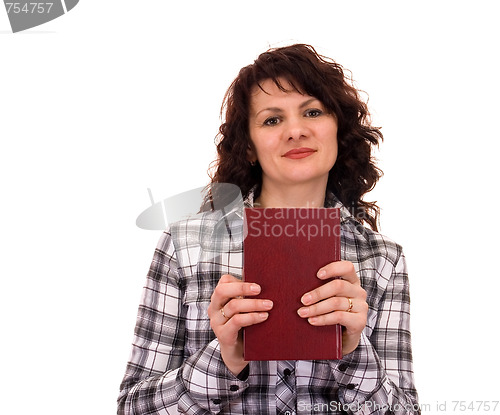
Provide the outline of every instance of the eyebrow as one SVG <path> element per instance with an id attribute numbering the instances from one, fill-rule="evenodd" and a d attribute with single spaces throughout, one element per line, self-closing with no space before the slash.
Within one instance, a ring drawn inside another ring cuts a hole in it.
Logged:
<path id="1" fill-rule="evenodd" d="M 269 108 L 265 108 L 256 113 L 255 116 L 258 116 L 260 113 L 266 111 L 277 112 L 279 113 L 284 111 L 281 108 L 277 107 L 267 107 Z M 320 101 L 316 98 L 312 97 L 311 98 L 303 102 L 299 105 L 300 110 L 301 109 L 308 106 L 309 105 L 313 102 L 316 101 Z"/>

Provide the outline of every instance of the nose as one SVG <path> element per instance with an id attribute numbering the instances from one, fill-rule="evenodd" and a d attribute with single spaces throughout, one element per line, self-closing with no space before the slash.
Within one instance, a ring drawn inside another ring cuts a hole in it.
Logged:
<path id="1" fill-rule="evenodd" d="M 287 140 L 297 140 L 305 138 L 308 136 L 308 129 L 306 125 L 304 120 L 300 117 L 295 117 L 293 118 L 289 118 L 287 124 L 287 128 L 285 132 Z"/>

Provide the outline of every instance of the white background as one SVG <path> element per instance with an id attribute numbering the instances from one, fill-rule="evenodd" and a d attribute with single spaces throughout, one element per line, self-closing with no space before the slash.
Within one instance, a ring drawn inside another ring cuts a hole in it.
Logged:
<path id="1" fill-rule="evenodd" d="M 382 232 L 404 245 L 410 268 L 412 296 L 412 326 L 416 380 L 425 413 L 459 412 L 452 401 L 500 400 L 498 388 L 498 249 L 499 241 L 497 176 L 499 145 L 498 15 L 494 1 L 461 2 L 233 1 L 81 1 L 68 15 L 29 31 L 12 35 L 6 13 L 0 9 L 0 191 L 1 291 L 1 412 L 7 414 L 112 414 L 129 351 L 141 289 L 160 232 L 140 230 L 134 220 L 149 205 L 148 186 L 157 200 L 206 184 L 208 164 L 215 158 L 213 140 L 219 124 L 219 111 L 224 92 L 241 67 L 248 64 L 267 48 L 296 42 L 309 43 L 351 70 L 358 87 L 368 92 L 375 125 L 382 125 L 385 139 L 378 156 L 385 175 L 372 196 L 382 208 Z"/>

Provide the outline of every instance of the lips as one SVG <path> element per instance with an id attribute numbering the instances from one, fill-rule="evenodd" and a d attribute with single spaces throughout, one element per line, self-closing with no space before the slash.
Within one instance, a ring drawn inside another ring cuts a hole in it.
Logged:
<path id="1" fill-rule="evenodd" d="M 307 157 L 315 153 L 317 151 L 315 150 L 310 148 L 302 147 L 303 148 L 299 148 L 293 149 L 285 153 L 282 157 L 285 157 L 291 159 L 299 159 Z"/>

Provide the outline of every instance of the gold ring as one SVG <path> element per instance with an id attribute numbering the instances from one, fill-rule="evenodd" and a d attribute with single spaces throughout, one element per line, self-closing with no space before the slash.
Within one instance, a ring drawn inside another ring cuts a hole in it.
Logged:
<path id="1" fill-rule="evenodd" d="M 225 319 L 228 320 L 229 320 L 229 317 L 226 316 L 224 310 L 223 306 L 220 310 L 220 312 Z"/>
<path id="2" fill-rule="evenodd" d="M 351 312 L 351 311 L 353 307 L 353 302 L 351 298 L 347 298 L 347 299 L 349 302 L 349 306 L 347 310 L 345 311 L 347 312 Z"/>

